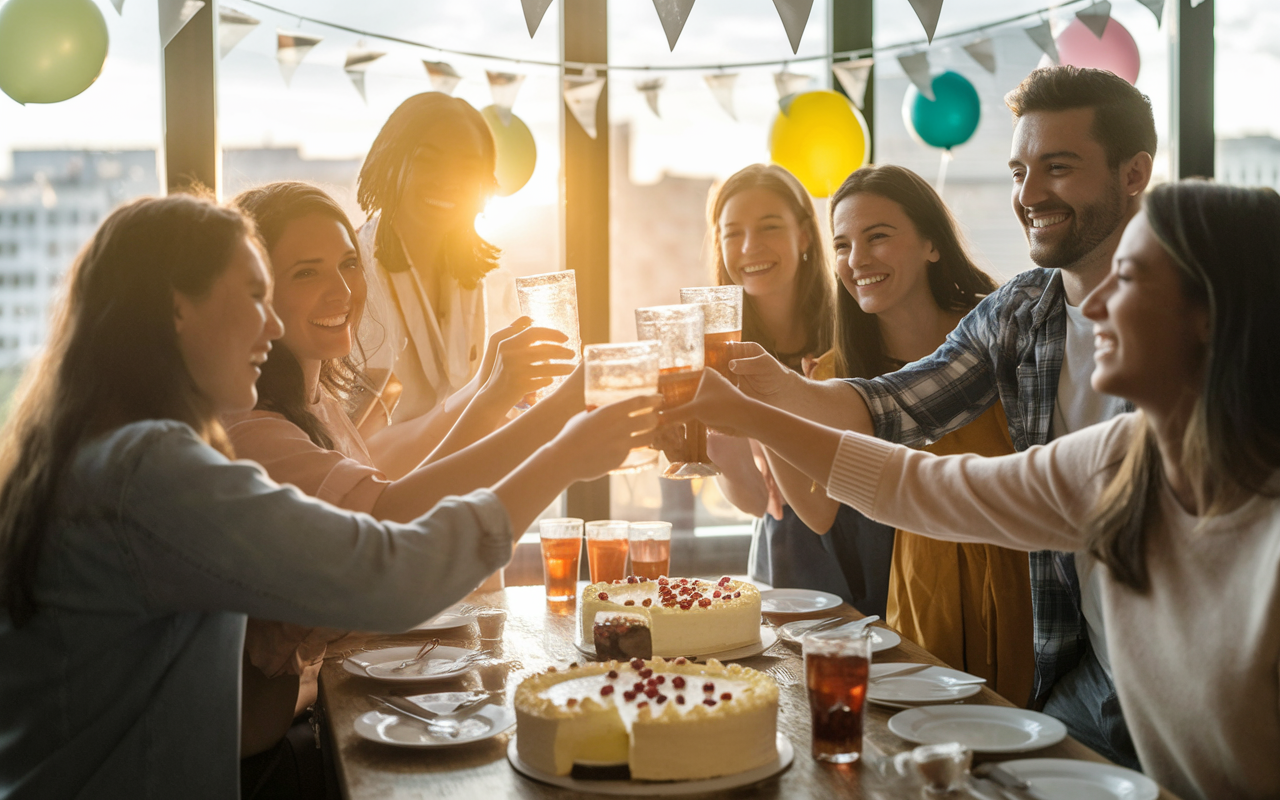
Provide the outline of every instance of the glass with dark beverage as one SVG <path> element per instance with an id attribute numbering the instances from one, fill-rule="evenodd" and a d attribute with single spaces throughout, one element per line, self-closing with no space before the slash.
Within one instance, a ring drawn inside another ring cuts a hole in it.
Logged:
<path id="1" fill-rule="evenodd" d="M 638 396 L 658 394 L 660 345 L 655 339 L 631 343 L 587 345 L 584 349 L 584 400 L 588 410 Z M 632 449 L 625 462 L 609 474 L 624 474 L 637 472 L 657 464 L 658 452 L 647 446 Z"/>
<path id="2" fill-rule="evenodd" d="M 626 578 L 626 562 L 628 554 L 628 539 L 629 525 L 628 521 L 610 520 L 588 521 L 585 527 L 591 583 L 619 580 Z"/>
<path id="3" fill-rule="evenodd" d="M 544 579 L 548 606 L 559 613 L 573 614 L 576 606 L 576 589 L 583 532 L 583 520 L 575 518 L 561 518 L 540 520 L 540 536 L 544 570 Z"/>
<path id="4" fill-rule="evenodd" d="M 530 317 L 534 325 L 559 330 L 569 338 L 563 346 L 574 351 L 573 364 L 579 360 L 582 349 L 579 328 L 575 272 L 571 270 L 515 278 L 517 297 L 522 315 Z M 560 376 L 554 379 L 552 384 L 527 396 L 520 407 L 525 408 L 546 397 L 568 377 Z"/>
<path id="5" fill-rule="evenodd" d="M 814 634 L 804 638 L 803 645 L 806 679 L 812 722 L 812 754 L 816 760 L 840 763 L 855 762 L 861 757 L 865 701 L 871 657 L 872 639 L 865 625 L 853 633 Z"/>
<path id="6" fill-rule="evenodd" d="M 704 314 L 704 365 L 729 379 L 729 342 L 741 342 L 743 293 L 741 285 L 682 288 L 680 292 L 681 303 L 701 306 Z M 707 429 L 699 421 L 687 423 L 693 456 L 668 477 L 688 478 L 718 475 L 719 471 L 707 454 Z"/>
<path id="7" fill-rule="evenodd" d="M 697 391 L 704 364 L 704 316 L 699 305 L 670 305 L 635 309 L 637 332 L 641 339 L 652 339 L 660 342 L 658 391 L 664 396 L 663 408 L 673 408 L 692 400 Z M 690 436 L 696 423 L 675 423 L 658 430 L 656 437 L 672 462 L 662 477 L 683 479 L 697 476 L 692 474 L 678 474 L 683 464 L 698 461 L 698 438 Z"/>
<path id="8" fill-rule="evenodd" d="M 670 547 L 672 526 L 670 522 L 632 522 L 629 527 L 631 574 L 641 577 L 652 579 L 670 575 Z"/>

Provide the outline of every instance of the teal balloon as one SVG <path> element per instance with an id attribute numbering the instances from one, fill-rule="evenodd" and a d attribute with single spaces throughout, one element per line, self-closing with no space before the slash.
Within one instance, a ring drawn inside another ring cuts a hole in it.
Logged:
<path id="1" fill-rule="evenodd" d="M 936 99 L 931 101 L 919 92 L 914 84 L 910 86 L 904 98 L 903 117 L 908 129 L 918 139 L 934 147 L 949 149 L 968 141 L 976 130 L 980 119 L 981 104 L 977 91 L 971 82 L 956 72 L 947 71 L 933 77 L 931 86 Z"/>
<path id="2" fill-rule="evenodd" d="M 54 103 L 64 101 L 81 93 L 95 81 L 101 72 L 108 51 L 108 29 L 101 12 L 92 0 L 9 0 L 0 7 L 0 89 L 19 103 Z"/>

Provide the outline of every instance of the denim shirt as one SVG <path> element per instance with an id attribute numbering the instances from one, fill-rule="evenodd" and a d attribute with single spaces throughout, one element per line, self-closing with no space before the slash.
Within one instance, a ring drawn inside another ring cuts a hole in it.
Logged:
<path id="1" fill-rule="evenodd" d="M 1059 270 L 1033 269 L 1020 274 L 981 301 L 957 326 L 935 353 L 896 372 L 868 380 L 849 379 L 867 402 L 878 438 L 913 446 L 925 445 L 973 421 L 998 400 L 1003 404 L 1013 445 L 1020 451 L 1049 442 L 1066 342 L 1065 292 Z M 1043 702 L 1059 678 L 1074 667 L 1083 653 L 1088 638 L 1081 610 L 1081 592 L 1072 554 L 1041 550 L 1030 554 L 1033 613 L 1033 641 L 1036 665 L 1034 696 L 1037 706 Z"/>
<path id="2" fill-rule="evenodd" d="M 507 514 L 495 496 L 485 491 L 447 499 L 412 524 L 383 523 L 363 514 L 341 511 L 270 480 L 255 463 L 226 460 L 183 423 L 148 420 L 124 426 L 82 446 L 61 486 L 55 514 L 44 543 L 35 584 L 38 611 L 21 629 L 0 611 L 0 798 L 235 798 L 239 792 L 240 669 L 246 615 L 304 625 L 379 631 L 405 630 L 441 611 L 510 559 L 513 544 Z"/>

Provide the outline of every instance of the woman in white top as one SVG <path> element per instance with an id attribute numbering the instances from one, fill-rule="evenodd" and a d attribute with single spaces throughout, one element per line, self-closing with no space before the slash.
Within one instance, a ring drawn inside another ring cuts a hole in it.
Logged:
<path id="1" fill-rule="evenodd" d="M 499 251 L 475 231 L 474 220 L 496 189 L 496 148 L 485 118 L 464 100 L 433 91 L 409 97 L 389 117 L 374 142 L 358 177 L 358 201 L 370 218 L 361 230 L 359 245 L 370 268 L 369 314 L 358 335 L 368 361 L 365 370 L 381 402 L 360 410 L 356 418 L 371 450 L 393 479 L 418 463 L 400 447 L 407 437 L 419 441 L 423 434 L 441 441 L 487 379 L 486 335 L 519 314 L 512 280 L 497 268 Z M 465 436 L 455 431 L 453 448 L 466 445 L 503 423 L 510 408 L 489 406 L 482 415 L 470 413 Z M 547 365 L 542 373 L 549 377 L 569 373 L 569 365 Z"/>
<path id="2" fill-rule="evenodd" d="M 271 277 L 251 223 L 238 213 L 191 196 L 139 200 L 111 213 L 72 267 L 46 352 L 29 368 L 12 415 L 0 434 L 0 785 L 9 797 L 225 798 L 238 796 L 240 665 L 246 615 L 310 626 L 390 631 L 407 629 L 454 603 L 511 557 L 513 541 L 569 482 L 596 477 L 621 463 L 639 433 L 654 427 L 656 397 L 637 398 L 576 416 L 559 435 L 491 489 L 446 499 L 425 515 L 400 524 L 340 510 L 271 481 L 255 463 L 232 460 L 217 416 L 254 407 L 259 369 L 283 329 L 271 306 Z"/>
<path id="3" fill-rule="evenodd" d="M 1184 798 L 1274 798 L 1280 796 L 1280 476 L 1280 361 L 1280 195 L 1269 189 L 1242 189 L 1186 180 L 1156 188 L 1123 234 L 1110 274 L 1081 306 L 1095 325 L 1095 390 L 1131 400 L 1139 410 L 1014 455 L 987 459 L 971 456 L 940 457 L 812 423 L 747 398 L 711 373 L 686 413 L 759 439 L 843 501 L 880 520 L 939 538 L 971 542 L 976 529 L 991 543 L 1019 549 L 1090 550 L 1106 568 L 1102 597 L 1108 647 L 1123 711 L 1145 772 Z M 746 358 L 730 366 L 750 392 L 768 388 Z"/>

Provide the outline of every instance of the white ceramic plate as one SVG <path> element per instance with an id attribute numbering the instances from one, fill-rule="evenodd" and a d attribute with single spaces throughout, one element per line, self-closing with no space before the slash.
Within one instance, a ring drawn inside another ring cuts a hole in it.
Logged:
<path id="1" fill-rule="evenodd" d="M 388 710 L 371 710 L 360 716 L 354 723 L 356 734 L 367 740 L 400 747 L 423 748 L 450 747 L 488 739 L 512 728 L 517 720 L 513 711 L 501 705 L 490 704 L 481 707 L 460 719 L 459 736 L 452 738 L 431 732 L 426 723 Z"/>
<path id="2" fill-rule="evenodd" d="M 921 707 L 903 711 L 890 718 L 888 725 L 891 732 L 908 741 L 924 744 L 942 743 L 955 741 L 977 752 L 992 753 L 1026 752 L 1050 746 L 1064 739 L 1067 732 L 1064 724 L 1045 714 L 1023 709 L 983 705 L 945 705 Z"/>
<path id="3" fill-rule="evenodd" d="M 698 661 L 704 661 L 713 657 L 721 662 L 748 658 L 762 653 L 777 642 L 778 637 L 772 628 L 761 626 L 760 642 L 735 649 L 693 656 L 687 656 Z M 597 658 L 593 643 L 575 642 L 577 650 L 593 659 Z"/>
<path id="4" fill-rule="evenodd" d="M 1067 759 L 1025 759 L 1001 763 L 1003 768 L 1026 781 L 1044 800 L 1157 800 L 1160 791 L 1156 783 L 1138 772 L 1114 765 Z"/>
<path id="5" fill-rule="evenodd" d="M 661 782 L 622 780 L 590 780 L 576 779 L 569 776 L 556 776 L 537 769 L 520 760 L 517 748 L 516 737 L 512 737 L 508 747 L 508 759 L 516 770 L 526 776 L 541 782 L 591 795 L 672 796 L 723 791 L 749 785 L 770 777 L 786 769 L 794 759 L 794 750 L 790 742 L 782 733 L 777 733 L 777 758 L 768 764 L 737 774 L 701 780 Z"/>
<path id="6" fill-rule="evenodd" d="M 414 630 L 428 632 L 451 630 L 466 626 L 476 621 L 475 615 L 444 613 L 415 627 Z"/>
<path id="7" fill-rule="evenodd" d="M 778 628 L 779 634 L 784 640 L 797 644 L 801 644 L 804 635 L 809 628 L 826 621 L 824 618 L 816 620 L 803 620 L 787 623 Z M 891 649 L 901 644 L 901 638 L 899 634 L 886 628 L 871 626 L 872 652 L 877 653 Z"/>
<path id="8" fill-rule="evenodd" d="M 424 666 L 418 665 L 404 673 L 390 674 L 389 669 L 412 657 L 420 650 L 420 646 L 400 646 L 352 654 L 342 661 L 343 667 L 351 674 L 385 682 L 402 683 L 421 683 L 452 678 L 465 673 L 476 666 L 475 662 L 459 664 L 457 660 L 475 653 L 476 651 L 456 647 L 440 646 L 431 652 Z"/>
<path id="9" fill-rule="evenodd" d="M 982 683 L 962 683 L 975 679 L 974 675 L 943 667 L 931 666 L 927 669 L 897 678 L 894 674 L 920 665 L 910 663 L 886 663 L 871 665 L 867 699 L 879 703 L 908 704 L 947 703 L 975 695 L 981 691 Z"/>
<path id="10" fill-rule="evenodd" d="M 762 613 L 783 613 L 790 614 L 809 613 L 838 608 L 843 602 L 839 596 L 825 592 L 801 589 L 772 589 L 761 592 L 762 606 Z"/>

